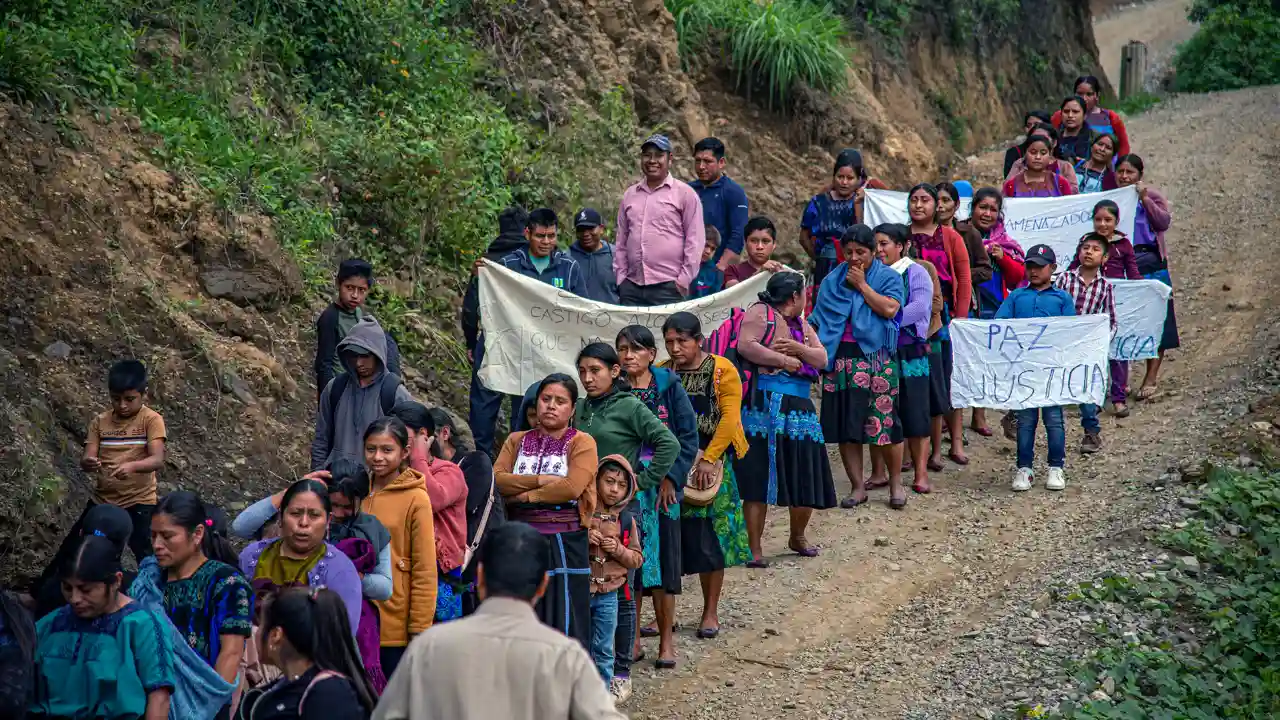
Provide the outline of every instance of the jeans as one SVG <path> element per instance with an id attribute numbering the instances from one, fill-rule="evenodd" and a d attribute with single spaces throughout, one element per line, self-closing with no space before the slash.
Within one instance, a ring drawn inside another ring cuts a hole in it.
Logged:
<path id="1" fill-rule="evenodd" d="M 1098 418 L 1099 412 L 1099 406 L 1092 404 L 1082 404 L 1078 406 L 1081 420 L 1081 426 L 1086 433 L 1101 433 L 1101 428 Z"/>
<path id="2" fill-rule="evenodd" d="M 627 587 L 617 590 L 618 600 L 618 606 L 617 629 L 615 633 L 614 676 L 629 677 L 634 651 L 637 616 L 637 606 L 636 593 L 627 593 Z M 634 576 L 637 572 L 633 570 L 629 575 Z"/>
<path id="3" fill-rule="evenodd" d="M 591 654 L 598 671 L 607 686 L 611 683 L 613 675 L 615 648 L 614 644 L 618 621 L 618 591 L 604 593 L 592 593 L 590 602 L 592 629 Z"/>
<path id="4" fill-rule="evenodd" d="M 1017 467 L 1022 468 L 1033 468 L 1036 431 L 1040 417 L 1043 416 L 1048 442 L 1048 463 L 1050 467 L 1062 468 L 1065 464 L 1065 431 L 1063 417 L 1063 409 L 1060 405 L 1050 407 L 1025 409 L 1016 411 L 1018 423 L 1017 433 Z"/>
<path id="5" fill-rule="evenodd" d="M 682 294 L 674 281 L 669 281 L 648 285 L 638 285 L 629 280 L 624 280 L 619 286 L 619 304 L 626 306 L 649 307 L 684 301 L 686 297 Z"/>
<path id="6" fill-rule="evenodd" d="M 1125 361 L 1109 360 L 1109 366 L 1111 378 L 1110 387 L 1109 398 L 1113 404 L 1122 403 L 1126 402 L 1129 371 L 1129 363 Z"/>
<path id="7" fill-rule="evenodd" d="M 486 388 L 478 379 L 477 372 L 482 363 L 484 352 L 482 335 L 474 352 L 469 398 L 469 407 L 468 422 L 472 430 L 476 449 L 486 453 L 493 459 L 496 455 L 494 445 L 496 430 L 504 394 Z M 514 420 L 521 398 L 508 395 L 510 404 L 510 425 L 514 426 Z"/>

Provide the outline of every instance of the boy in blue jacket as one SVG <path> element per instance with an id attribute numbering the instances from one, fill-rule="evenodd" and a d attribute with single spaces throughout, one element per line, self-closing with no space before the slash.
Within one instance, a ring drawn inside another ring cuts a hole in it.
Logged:
<path id="1" fill-rule="evenodd" d="M 1025 262 L 1028 286 L 1016 289 L 1008 295 L 995 314 L 996 319 L 1076 316 L 1074 297 L 1053 284 L 1053 274 L 1056 269 L 1056 255 L 1050 246 L 1039 244 L 1028 250 Z M 1016 411 L 1017 431 L 1017 470 L 1011 486 L 1014 491 L 1020 492 L 1032 489 L 1035 436 L 1039 419 L 1043 416 L 1047 437 L 1049 470 L 1045 488 L 1054 491 L 1064 490 L 1066 486 L 1064 471 L 1065 459 L 1065 430 L 1062 405 L 1039 408 L 1029 408 Z"/>

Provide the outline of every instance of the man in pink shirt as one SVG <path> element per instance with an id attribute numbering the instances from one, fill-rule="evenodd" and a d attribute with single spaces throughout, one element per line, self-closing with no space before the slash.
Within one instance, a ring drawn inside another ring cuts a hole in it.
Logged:
<path id="1" fill-rule="evenodd" d="M 698 271 L 705 239 L 701 202 L 695 190 L 670 175 L 671 143 L 665 135 L 653 135 L 644 142 L 641 149 L 642 180 L 626 190 L 621 201 L 617 220 L 613 267 L 617 279 L 621 305 L 655 306 L 684 300 Z"/>

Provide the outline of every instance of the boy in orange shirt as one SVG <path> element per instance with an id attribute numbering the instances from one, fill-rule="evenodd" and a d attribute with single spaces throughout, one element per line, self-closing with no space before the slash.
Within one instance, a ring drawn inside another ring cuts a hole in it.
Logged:
<path id="1" fill-rule="evenodd" d="M 132 521 L 133 527 L 128 544 L 138 561 L 152 554 L 151 539 L 151 516 L 158 500 L 157 470 L 164 466 L 166 431 L 163 416 L 145 405 L 147 390 L 147 370 L 138 360 L 124 360 L 113 365 L 108 374 L 108 389 L 111 399 L 111 408 L 93 418 L 89 426 L 81 468 L 95 478 L 94 494 L 85 512 L 96 504 L 110 504 L 126 509 Z M 84 514 L 68 536 L 77 536 Z"/>

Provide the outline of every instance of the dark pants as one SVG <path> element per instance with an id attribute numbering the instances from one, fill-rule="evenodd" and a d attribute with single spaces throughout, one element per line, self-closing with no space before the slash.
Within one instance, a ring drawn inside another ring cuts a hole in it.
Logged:
<path id="1" fill-rule="evenodd" d="M 128 541 L 128 545 L 138 563 L 153 554 L 150 532 L 151 518 L 157 505 L 151 504 L 141 504 L 124 508 L 128 514 L 132 523 L 132 531 Z M 82 529 L 85 517 L 91 508 L 98 504 L 90 501 L 87 505 L 79 518 L 68 533 L 64 542 L 78 543 L 78 539 Z"/>
<path id="2" fill-rule="evenodd" d="M 483 361 L 483 336 L 475 348 L 469 396 L 469 410 L 468 421 L 472 431 L 476 449 L 486 453 L 492 458 L 497 457 L 494 444 L 503 398 L 509 398 L 509 426 L 513 426 L 520 398 L 503 394 L 484 387 L 477 377 L 477 372 Z"/>
<path id="3" fill-rule="evenodd" d="M 637 598 L 640 594 L 634 591 L 636 570 L 629 572 L 628 585 L 618 590 L 618 602 L 617 625 L 615 636 L 615 656 L 613 673 L 615 677 L 629 677 L 634 651 L 637 616 Z"/>
<path id="4" fill-rule="evenodd" d="M 385 677 L 390 680 L 396 668 L 407 650 L 407 646 L 395 647 L 381 646 L 379 659 Z"/>
<path id="5" fill-rule="evenodd" d="M 686 298 L 680 292 L 674 280 L 645 286 L 638 285 L 629 280 L 624 280 L 619 286 L 619 303 L 625 306 L 650 307 L 672 303 L 683 302 Z"/>

